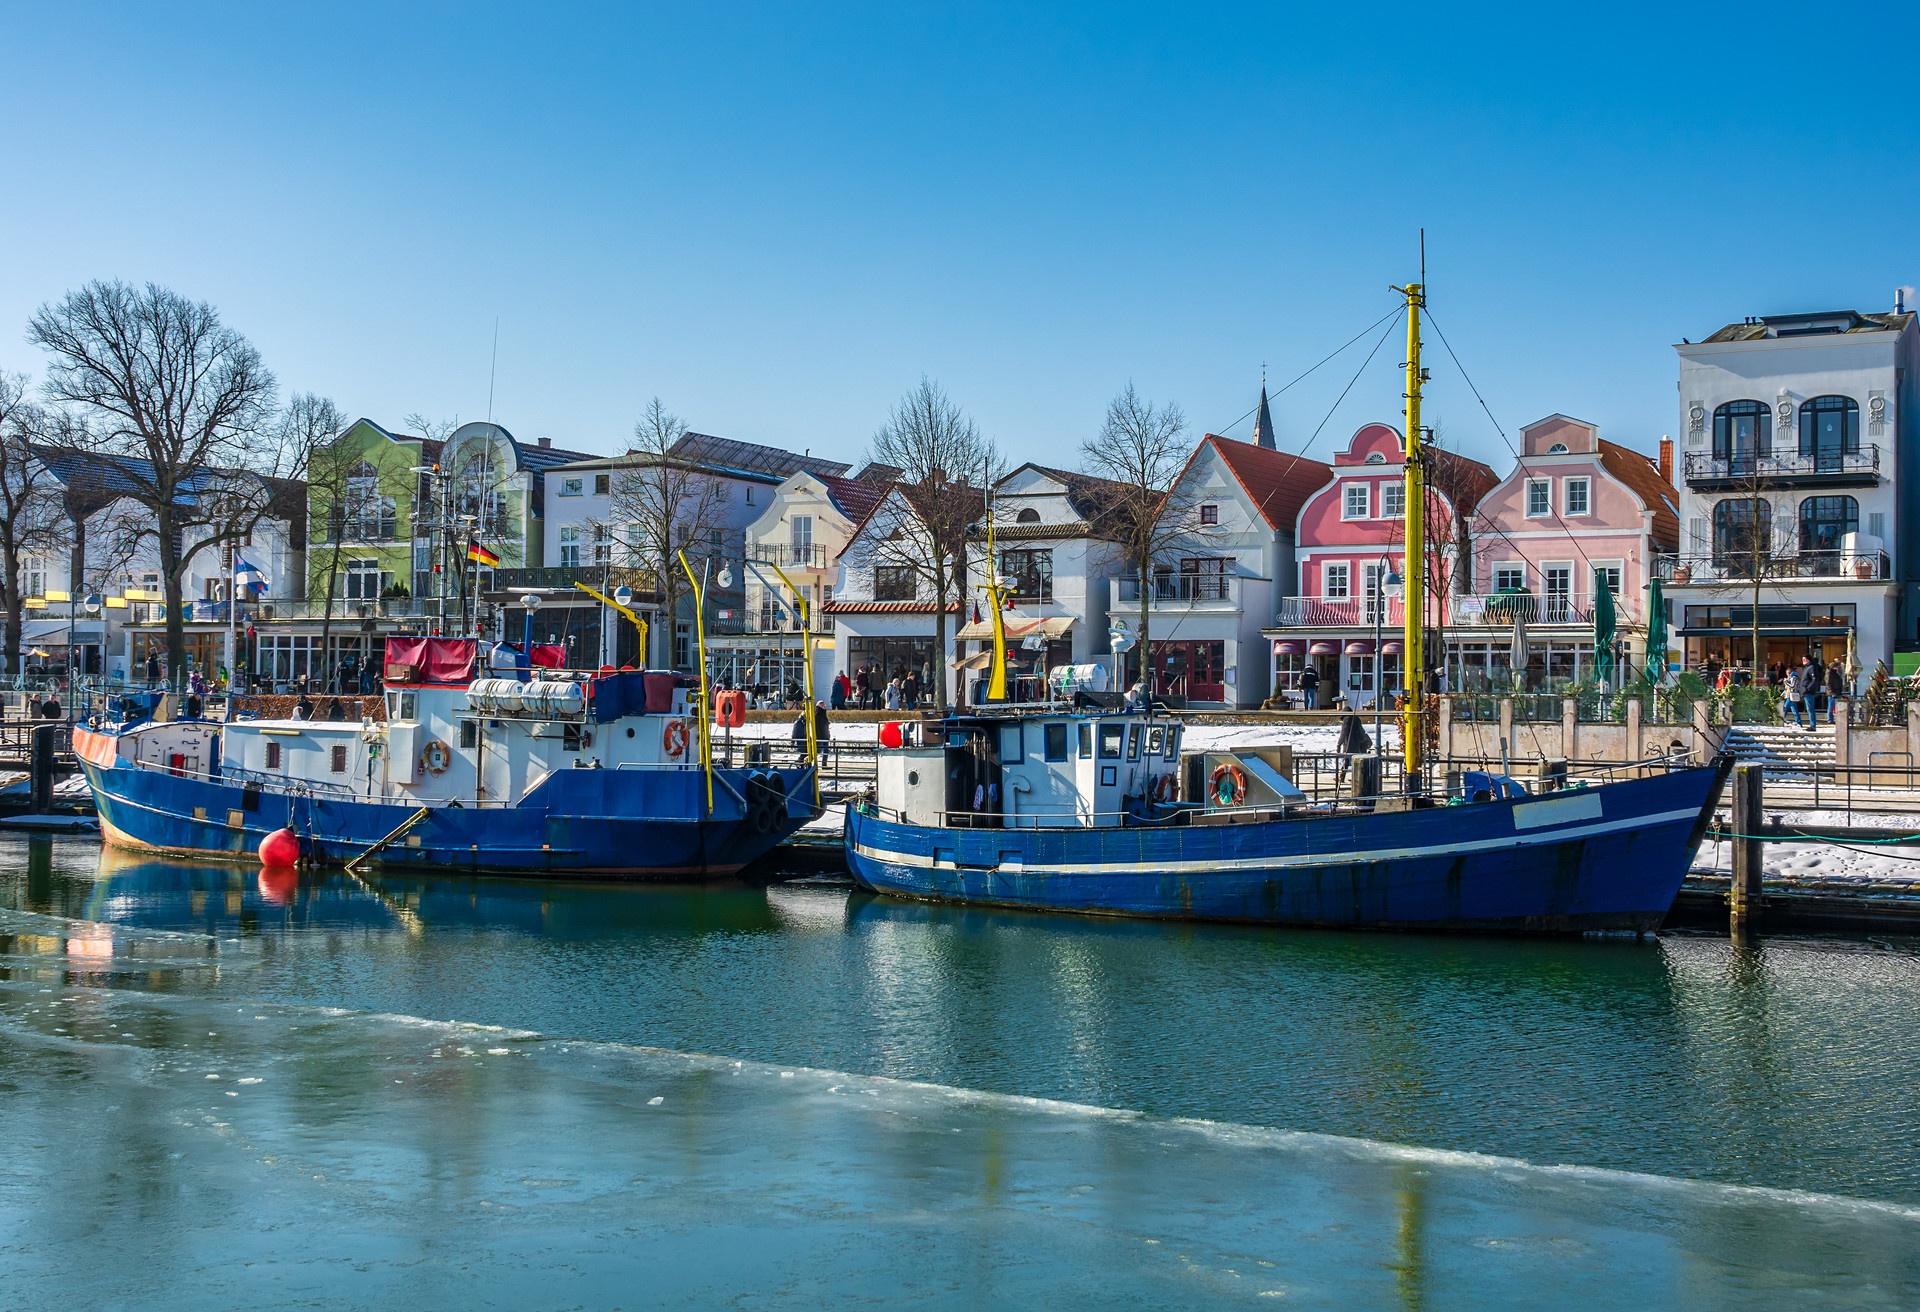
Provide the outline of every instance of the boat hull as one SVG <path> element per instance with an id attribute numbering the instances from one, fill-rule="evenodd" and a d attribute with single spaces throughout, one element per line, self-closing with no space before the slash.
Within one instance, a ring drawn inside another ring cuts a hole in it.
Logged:
<path id="1" fill-rule="evenodd" d="M 516 807 L 431 807 L 426 818 L 367 862 L 368 869 L 453 869 L 480 872 L 679 881 L 734 877 L 813 816 L 813 781 L 810 769 L 773 770 L 789 802 L 762 830 L 739 801 L 749 771 L 716 768 L 713 812 L 706 812 L 704 775 L 698 770 L 573 770 L 556 772 Z M 231 782 L 137 766 L 84 761 L 105 841 L 119 848 L 192 858 L 256 861 L 259 842 L 283 826 L 300 837 L 303 860 L 340 865 L 363 854 L 419 811 L 419 804 L 274 793 Z"/>
<path id="2" fill-rule="evenodd" d="M 1654 930 L 1671 908 L 1729 768 L 1723 764 L 1515 802 L 1499 801 L 1404 812 L 1225 825 L 1139 826 L 1103 829 L 946 829 L 898 824 L 850 808 L 845 840 L 855 881 L 872 892 L 933 901 L 1080 913 L 1326 927 L 1527 933 Z"/>

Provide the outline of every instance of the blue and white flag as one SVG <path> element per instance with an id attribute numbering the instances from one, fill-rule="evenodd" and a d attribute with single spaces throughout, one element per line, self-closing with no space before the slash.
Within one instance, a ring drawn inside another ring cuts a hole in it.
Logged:
<path id="1" fill-rule="evenodd" d="M 270 586 L 269 580 L 263 571 L 236 554 L 234 560 L 234 584 L 236 589 L 244 588 L 253 591 L 266 591 Z"/>

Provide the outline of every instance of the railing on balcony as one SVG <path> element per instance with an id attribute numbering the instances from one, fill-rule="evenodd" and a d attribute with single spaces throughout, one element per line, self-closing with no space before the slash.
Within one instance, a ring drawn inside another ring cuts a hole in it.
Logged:
<path id="1" fill-rule="evenodd" d="M 1170 573 L 1153 576 L 1150 598 L 1157 603 L 1238 602 L 1238 577 L 1217 573 Z M 1116 602 L 1138 604 L 1141 599 L 1141 580 L 1136 577 L 1122 577 L 1114 580 L 1116 588 L 1115 598 Z"/>
<path id="2" fill-rule="evenodd" d="M 652 572 L 642 568 L 596 565 L 531 568 L 498 568 L 493 571 L 493 590 L 502 592 L 517 589 L 549 591 L 573 590 L 577 582 L 598 590 L 625 586 L 638 593 L 652 594 L 655 590 Z"/>
<path id="3" fill-rule="evenodd" d="M 1451 616 L 1454 623 L 1472 625 L 1591 624 L 1593 620 L 1594 596 L 1591 592 L 1549 591 L 1538 595 L 1524 592 L 1508 592 L 1482 596 L 1459 596 L 1451 599 Z M 1616 594 L 1614 600 L 1616 617 L 1623 622 L 1636 622 L 1637 610 L 1627 599 Z"/>
<path id="4" fill-rule="evenodd" d="M 1717 456 L 1709 452 L 1686 452 L 1683 477 L 1690 483 L 1754 483 L 1836 480 L 1875 481 L 1879 473 L 1879 451 L 1876 443 L 1853 451 L 1824 451 L 1808 454 L 1791 451 L 1763 455 L 1745 454 Z"/>
<path id="5" fill-rule="evenodd" d="M 749 549 L 752 559 L 783 567 L 793 567 L 805 569 L 825 569 L 830 562 L 830 554 L 825 546 L 819 544 L 751 543 Z"/>
<path id="6" fill-rule="evenodd" d="M 1658 554 L 1654 559 L 1655 575 L 1667 582 L 1750 582 L 1755 577 L 1842 581 L 1886 581 L 1892 577 L 1891 557 L 1882 549 L 1856 551 L 1804 551 L 1755 556 L 1752 552 L 1732 551 L 1708 554 Z"/>
<path id="7" fill-rule="evenodd" d="M 1382 628 L 1391 629 L 1403 627 L 1405 611 L 1403 598 L 1373 596 L 1342 598 L 1294 597 L 1281 598 L 1276 622 L 1282 627 L 1365 627 L 1379 623 Z"/>
<path id="8" fill-rule="evenodd" d="M 314 541 L 317 546 L 335 542 L 358 545 L 391 543 L 403 540 L 398 530 L 397 516 L 378 518 L 370 517 L 353 519 L 321 521 Z"/>

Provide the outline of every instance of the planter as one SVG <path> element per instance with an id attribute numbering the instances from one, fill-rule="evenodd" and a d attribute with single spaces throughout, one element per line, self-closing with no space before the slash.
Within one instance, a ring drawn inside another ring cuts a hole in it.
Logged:
<path id="1" fill-rule="evenodd" d="M 1674 582 L 1683 584 L 1691 582 L 1691 567 L 1682 565 L 1675 568 L 1674 575 Z"/>
<path id="2" fill-rule="evenodd" d="M 1855 560 L 1854 565 L 1854 575 L 1857 580 L 1868 581 L 1873 578 L 1874 568 L 1873 563 L 1868 560 Z"/>

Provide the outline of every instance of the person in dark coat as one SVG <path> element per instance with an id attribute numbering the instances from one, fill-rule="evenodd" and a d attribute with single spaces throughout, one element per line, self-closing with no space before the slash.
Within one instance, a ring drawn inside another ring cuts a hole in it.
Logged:
<path id="1" fill-rule="evenodd" d="M 1312 710 L 1317 708 L 1317 691 L 1320 679 L 1316 668 L 1309 661 L 1299 676 L 1299 689 L 1302 696 L 1304 709 Z"/>
<path id="2" fill-rule="evenodd" d="M 339 697 L 335 696 L 330 699 L 327 705 L 325 718 L 329 721 L 337 722 L 346 720 L 344 707 Z"/>
<path id="3" fill-rule="evenodd" d="M 1371 753 L 1373 744 L 1357 714 L 1350 713 L 1342 717 L 1335 751 L 1341 757 L 1336 776 L 1338 782 L 1344 782 L 1353 758 Z"/>

